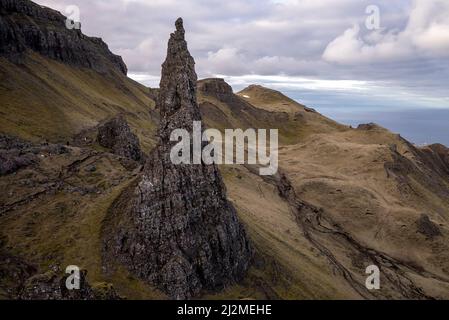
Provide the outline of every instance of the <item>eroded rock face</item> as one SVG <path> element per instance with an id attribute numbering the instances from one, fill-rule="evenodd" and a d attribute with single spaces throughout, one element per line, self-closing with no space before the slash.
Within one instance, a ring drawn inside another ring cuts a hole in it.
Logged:
<path id="1" fill-rule="evenodd" d="M 159 133 L 160 142 L 148 158 L 141 180 L 118 201 L 117 208 L 110 217 L 112 231 L 107 229 L 105 233 L 105 252 L 108 259 L 118 259 L 135 274 L 160 288 L 173 299 L 186 299 L 197 295 L 203 290 L 216 290 L 241 279 L 249 267 L 252 251 L 245 230 L 238 220 L 234 207 L 227 201 L 225 188 L 217 166 L 204 164 L 190 165 L 185 164 L 175 165 L 170 160 L 170 151 L 175 142 L 170 142 L 170 134 L 174 128 L 183 128 L 192 133 L 192 122 L 201 118 L 196 98 L 197 78 L 194 68 L 194 61 L 187 48 L 182 20 L 178 19 L 176 23 L 176 31 L 171 35 L 168 46 L 167 58 L 163 65 L 158 102 L 161 118 Z"/>
<path id="2" fill-rule="evenodd" d="M 141 151 L 138 137 L 132 132 L 128 124 L 123 116 L 120 115 L 99 126 L 98 131 L 97 139 L 100 145 L 106 148 L 111 149 L 113 153 L 139 162 L 142 158 L 142 151 Z"/>
<path id="3" fill-rule="evenodd" d="M 52 9 L 43 7 L 28 0 L 0 0 L 0 55 L 5 56 L 15 61 L 20 60 L 22 54 L 27 50 L 32 50 L 50 58 L 74 65 L 89 68 L 103 73 L 113 70 L 126 74 L 128 70 L 121 57 L 113 54 L 109 51 L 108 47 L 100 38 L 88 37 L 81 33 L 82 30 L 66 28 L 66 18 L 60 13 Z"/>

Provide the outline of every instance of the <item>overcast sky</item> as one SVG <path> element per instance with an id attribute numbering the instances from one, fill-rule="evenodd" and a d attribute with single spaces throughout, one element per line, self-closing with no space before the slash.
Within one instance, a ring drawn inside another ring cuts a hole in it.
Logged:
<path id="1" fill-rule="evenodd" d="M 183 17 L 189 48 L 196 61 L 197 74 L 201 77 L 222 76 L 238 90 L 251 83 L 258 83 L 279 89 L 296 99 L 337 117 L 344 112 L 364 113 L 385 111 L 449 109 L 449 0 L 199 0 L 39 0 L 35 2 L 57 9 L 68 16 L 67 5 L 79 6 L 83 33 L 88 35 L 102 37 L 113 52 L 122 56 L 127 64 L 130 76 L 150 86 L 158 86 L 160 66 L 165 57 L 168 37 L 178 16 Z M 375 20 L 378 9 L 379 23 Z"/>

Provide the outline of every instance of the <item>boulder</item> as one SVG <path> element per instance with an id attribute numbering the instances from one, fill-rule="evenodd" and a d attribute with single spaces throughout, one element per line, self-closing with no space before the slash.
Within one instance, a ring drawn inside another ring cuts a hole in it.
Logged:
<path id="1" fill-rule="evenodd" d="M 139 139 L 131 130 L 127 122 L 123 116 L 120 115 L 99 126 L 98 131 L 97 139 L 100 145 L 106 148 L 111 149 L 113 153 L 136 161 L 140 161 L 143 155 L 140 146 Z"/>
<path id="2" fill-rule="evenodd" d="M 417 227 L 417 231 L 425 236 L 429 239 L 431 239 L 437 236 L 441 236 L 441 232 L 439 228 L 435 223 L 431 221 L 428 215 L 424 214 L 422 214 L 418 220 L 416 222 Z"/>

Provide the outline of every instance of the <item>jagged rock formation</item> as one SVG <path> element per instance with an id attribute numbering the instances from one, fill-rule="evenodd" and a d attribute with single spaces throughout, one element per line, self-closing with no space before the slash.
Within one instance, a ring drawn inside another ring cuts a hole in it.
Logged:
<path id="1" fill-rule="evenodd" d="M 170 134 L 174 128 L 183 128 L 192 133 L 192 121 L 202 120 L 196 99 L 197 77 L 194 68 L 194 61 L 187 48 L 182 19 L 177 19 L 176 30 L 171 36 L 168 45 L 167 58 L 163 65 L 158 102 L 161 118 L 159 133 L 159 143 L 147 160 L 143 176 L 133 187 L 122 195 L 112 207 L 117 209 L 111 211 L 108 226 L 104 231 L 106 262 L 118 259 L 135 274 L 160 288 L 172 298 L 183 299 L 198 295 L 203 290 L 216 290 L 241 279 L 250 265 L 252 252 L 245 230 L 238 220 L 234 207 L 227 201 L 225 187 L 216 165 L 194 164 L 174 165 L 170 159 L 170 151 L 175 142 L 170 142 Z"/>
<path id="2" fill-rule="evenodd" d="M 113 153 L 139 162 L 142 158 L 142 151 L 141 151 L 138 137 L 132 132 L 126 120 L 123 115 L 119 115 L 99 126 L 98 131 L 97 139 L 100 145 L 113 151 Z"/>
<path id="3" fill-rule="evenodd" d="M 40 6 L 28 0 L 0 0 L 0 55 L 5 56 L 15 61 L 20 60 L 25 50 L 32 50 L 50 58 L 69 64 L 93 69 L 100 72 L 105 72 L 115 70 L 126 75 L 127 69 L 121 57 L 113 54 L 109 51 L 108 47 L 100 38 L 88 37 L 82 34 L 80 29 L 72 29 L 66 28 L 66 17 L 54 10 Z"/>

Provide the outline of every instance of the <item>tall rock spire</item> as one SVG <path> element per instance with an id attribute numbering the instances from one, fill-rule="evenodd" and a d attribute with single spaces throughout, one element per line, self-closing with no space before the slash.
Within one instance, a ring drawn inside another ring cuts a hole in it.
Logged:
<path id="1" fill-rule="evenodd" d="M 162 75 L 158 100 L 161 117 L 159 132 L 160 141 L 147 160 L 142 177 L 134 187 L 123 194 L 117 203 L 123 204 L 110 212 L 109 224 L 104 231 L 106 258 L 117 259 L 139 277 L 160 288 L 172 298 L 177 299 L 190 298 L 205 290 L 216 290 L 241 279 L 249 267 L 252 251 L 245 231 L 238 219 L 235 209 L 226 197 L 226 190 L 219 171 L 215 165 L 197 164 L 173 164 L 170 160 L 170 151 L 173 144 L 169 139 L 172 129 L 185 129 L 192 133 L 192 122 L 202 120 L 196 99 L 196 86 L 197 78 L 194 67 L 194 61 L 187 48 L 182 19 L 177 19 L 176 24 L 176 31 L 172 33 L 168 44 L 167 57 L 162 66 Z"/>
<path id="2" fill-rule="evenodd" d="M 176 22 L 176 31 L 171 34 L 168 44 L 166 61 L 162 65 L 162 71 L 158 101 L 157 100 L 161 115 L 161 125 L 159 131 L 159 135 L 163 144 L 168 144 L 171 132 L 175 129 L 185 129 L 191 132 L 193 121 L 201 121 L 201 114 L 196 100 L 197 80 L 197 76 L 195 70 L 195 63 L 193 58 L 189 53 L 185 39 L 185 32 L 182 19 L 178 18 Z"/>

